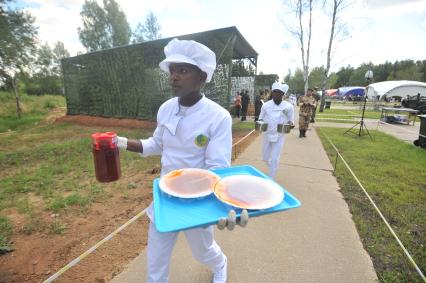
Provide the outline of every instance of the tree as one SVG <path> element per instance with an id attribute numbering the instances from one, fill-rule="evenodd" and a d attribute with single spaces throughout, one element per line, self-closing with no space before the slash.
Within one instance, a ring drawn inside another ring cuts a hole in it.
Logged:
<path id="1" fill-rule="evenodd" d="M 385 64 L 380 64 L 376 66 L 373 67 L 374 76 L 374 80 L 378 82 L 385 81 L 386 81 L 389 76 L 391 73 L 393 68 L 392 63 L 388 62 L 383 63 Z"/>
<path id="2" fill-rule="evenodd" d="M 34 25 L 34 19 L 29 13 L 18 10 L 10 9 L 7 3 L 10 0 L 0 0 L 0 81 L 4 83 L 10 82 L 13 88 L 15 94 L 17 109 L 17 113 L 18 117 L 21 117 L 21 112 L 19 93 L 16 81 L 17 75 L 18 73 L 22 73 L 29 65 L 32 59 L 32 55 L 35 49 L 35 43 L 37 39 L 37 29 Z"/>
<path id="3" fill-rule="evenodd" d="M 137 27 L 133 34 L 133 38 L 132 43 L 136 43 L 142 42 L 146 40 L 150 41 L 162 38 L 160 33 L 161 27 L 156 17 L 153 12 L 149 12 L 145 21 L 145 24 L 138 23 Z"/>
<path id="4" fill-rule="evenodd" d="M 145 26 L 145 38 L 148 40 L 153 40 L 160 39 L 161 37 L 160 31 L 161 27 L 158 22 L 156 16 L 152 13 L 154 12 L 149 12 L 146 19 Z"/>
<path id="5" fill-rule="evenodd" d="M 289 67 L 287 74 L 288 75 L 285 75 L 282 82 L 283 84 L 286 83 L 288 84 L 292 77 L 292 73 L 290 68 Z"/>
<path id="6" fill-rule="evenodd" d="M 346 10 L 349 6 L 349 0 L 332 0 L 330 23 L 331 21 L 330 29 L 330 33 L 327 52 L 326 65 L 323 75 L 322 88 L 323 94 L 328 87 L 329 71 L 330 69 L 331 57 L 333 49 L 333 43 L 336 38 L 340 36 L 344 36 L 345 32 L 345 24 L 340 16 L 344 10 Z M 325 104 L 325 95 L 322 95 L 321 100 L 319 112 L 323 112 Z M 327 8 L 328 0 L 324 0 L 324 6 L 326 10 Z"/>
<path id="7" fill-rule="evenodd" d="M 418 81 L 422 80 L 423 74 L 421 69 L 418 64 L 417 64 L 412 60 L 403 60 L 398 62 L 396 62 L 395 65 L 394 79 L 399 80 L 411 80 Z"/>
<path id="8" fill-rule="evenodd" d="M 334 86 L 334 88 L 338 88 L 343 86 L 347 86 L 351 84 L 349 84 L 351 75 L 354 71 L 354 70 L 350 65 L 345 68 L 346 67 L 343 67 L 336 73 L 337 77 L 338 77 Z"/>
<path id="9" fill-rule="evenodd" d="M 117 3 L 113 0 L 103 0 L 103 4 L 104 8 L 100 7 L 95 0 L 86 0 L 80 13 L 83 23 L 83 28 L 78 27 L 78 32 L 81 43 L 85 46 L 87 50 L 92 51 L 100 50 L 117 46 L 129 44 L 131 35 L 131 30 L 126 18 L 126 16 Z"/>
<path id="10" fill-rule="evenodd" d="M 108 48 L 112 47 L 108 36 L 106 18 L 105 11 L 98 5 L 96 1 L 86 1 L 83 5 L 82 11 L 80 14 L 82 18 L 83 28 L 78 27 L 78 32 L 80 40 L 83 46 L 85 46 L 88 51 L 94 51 Z"/>
<path id="11" fill-rule="evenodd" d="M 62 75 L 60 63 L 60 59 L 70 56 L 63 43 L 58 41 L 55 45 L 53 49 L 46 43 L 37 47 L 36 57 L 33 68 L 33 73 L 31 77 L 25 77 L 26 92 L 29 94 L 38 95 L 49 93 L 47 94 L 62 94 L 62 86 L 63 88 L 61 77 Z"/>
<path id="12" fill-rule="evenodd" d="M 54 62 L 54 66 L 53 69 L 54 73 L 58 75 L 62 75 L 61 66 L 61 59 L 66 58 L 70 56 L 70 54 L 61 41 L 57 41 L 53 49 Z"/>
<path id="13" fill-rule="evenodd" d="M 112 41 L 112 46 L 118 46 L 125 45 L 129 44 L 131 36 L 131 30 L 129 25 L 125 14 L 120 8 L 118 4 L 115 0 L 103 0 L 104 7 L 106 14 L 108 33 Z"/>
<path id="14" fill-rule="evenodd" d="M 136 28 L 133 33 L 133 38 L 132 43 L 140 43 L 145 41 L 144 36 L 145 28 L 143 24 L 139 23 L 138 23 Z"/>
<path id="15" fill-rule="evenodd" d="M 367 63 L 369 64 L 362 63 L 358 68 L 354 69 L 349 78 L 349 81 L 347 85 L 356 86 L 364 86 L 366 82 L 365 77 L 365 73 L 369 70 L 373 70 L 372 63 Z"/>
<path id="16" fill-rule="evenodd" d="M 421 80 L 424 82 L 426 82 L 426 60 L 421 60 L 423 61 L 418 61 L 417 64 L 419 68 L 419 69 L 423 75 L 422 76 Z"/>
<path id="17" fill-rule="evenodd" d="M 298 42 L 301 52 L 304 83 L 304 94 L 309 86 L 309 70 L 310 50 L 312 30 L 312 20 L 313 0 L 285 0 L 284 3 L 292 13 L 296 15 L 298 23 L 297 27 L 291 26 L 285 23 L 283 23 L 287 26 L 287 30 L 295 37 Z M 306 13 L 310 13 L 308 14 L 309 19 L 307 28 L 303 22 L 303 19 Z"/>
<path id="18" fill-rule="evenodd" d="M 47 41 L 45 44 L 38 47 L 36 51 L 36 58 L 34 63 L 36 68 L 35 72 L 44 76 L 51 76 L 53 73 L 54 55 L 52 50 L 48 44 Z"/>
<path id="19" fill-rule="evenodd" d="M 301 94 L 305 93 L 304 90 L 305 85 L 304 81 L 304 77 L 303 70 L 302 71 L 299 67 L 298 69 L 296 69 L 293 76 L 287 81 L 290 88 L 293 92 L 297 94 Z"/>
<path id="20" fill-rule="evenodd" d="M 310 85 L 315 87 L 319 87 L 322 83 L 324 71 L 324 67 L 322 66 L 320 67 L 315 67 L 310 71 L 309 78 Z"/>

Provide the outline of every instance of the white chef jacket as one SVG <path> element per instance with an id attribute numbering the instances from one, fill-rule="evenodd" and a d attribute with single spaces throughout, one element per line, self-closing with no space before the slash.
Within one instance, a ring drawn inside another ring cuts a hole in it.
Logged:
<path id="1" fill-rule="evenodd" d="M 279 137 L 283 135 L 283 133 L 277 133 L 277 124 L 283 124 L 294 123 L 294 108 L 291 104 L 284 100 L 277 106 L 273 100 L 270 100 L 263 104 L 259 117 L 259 120 L 262 120 L 269 125 L 268 126 L 267 130 L 264 134 L 266 135 L 268 141 L 273 142 L 277 142 Z"/>
<path id="2" fill-rule="evenodd" d="M 197 168 L 208 169 L 229 167 L 231 162 L 232 140 L 232 119 L 228 111 L 204 96 L 194 105 L 190 107 L 185 107 L 185 111 L 180 111 L 182 110 L 177 97 L 168 100 L 160 106 L 157 116 L 157 126 L 152 137 L 141 140 L 143 147 L 142 156 L 157 155 L 162 154 L 161 161 L 162 165 L 161 176 L 173 170 L 185 168 Z M 153 220 L 152 204 L 147 212 L 149 217 Z"/>

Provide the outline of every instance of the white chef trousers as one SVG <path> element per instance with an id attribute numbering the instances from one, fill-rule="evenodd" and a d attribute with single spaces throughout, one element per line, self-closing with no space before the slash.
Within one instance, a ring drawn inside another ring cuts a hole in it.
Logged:
<path id="1" fill-rule="evenodd" d="M 178 232 L 170 232 L 164 233 L 160 232 L 156 229 L 155 225 L 151 220 L 149 229 L 147 253 L 147 283 L 167 283 L 169 278 L 169 270 L 171 254 L 178 237 Z M 185 234 L 187 242 L 191 249 L 194 258 L 200 262 L 209 266 L 213 272 L 219 271 L 225 263 L 225 256 L 214 239 L 214 226 L 209 226 L 205 228 L 196 228 L 183 231 Z"/>
<path id="2" fill-rule="evenodd" d="M 269 171 L 268 175 L 272 178 L 275 178 L 276 172 L 277 169 L 279 164 L 282 147 L 283 147 L 285 139 L 284 135 L 279 135 L 276 142 L 272 142 L 268 140 L 268 135 L 264 134 L 266 135 L 263 135 L 263 146 L 262 157 L 264 161 L 268 164 Z"/>

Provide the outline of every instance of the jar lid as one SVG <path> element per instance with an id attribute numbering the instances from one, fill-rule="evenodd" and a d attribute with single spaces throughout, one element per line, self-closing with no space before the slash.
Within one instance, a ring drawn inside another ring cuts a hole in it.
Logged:
<path id="1" fill-rule="evenodd" d="M 115 148 L 117 145 L 117 134 L 114 132 L 106 132 L 102 133 L 98 132 L 91 135 L 93 144 L 94 145 L 98 148 L 101 144 L 106 145 L 107 145 L 111 148 Z"/>

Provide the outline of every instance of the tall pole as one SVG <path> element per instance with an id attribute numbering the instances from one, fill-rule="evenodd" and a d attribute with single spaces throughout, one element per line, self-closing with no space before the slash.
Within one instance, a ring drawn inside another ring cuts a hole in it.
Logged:
<path id="1" fill-rule="evenodd" d="M 360 125 L 361 123 L 359 130 L 359 134 L 357 135 L 361 136 L 361 132 L 363 128 L 364 124 L 364 117 L 366 105 L 368 89 L 371 79 L 369 78 L 367 78 L 367 86 L 365 90 L 364 99 L 363 107 L 362 112 L 361 120 Z"/>

